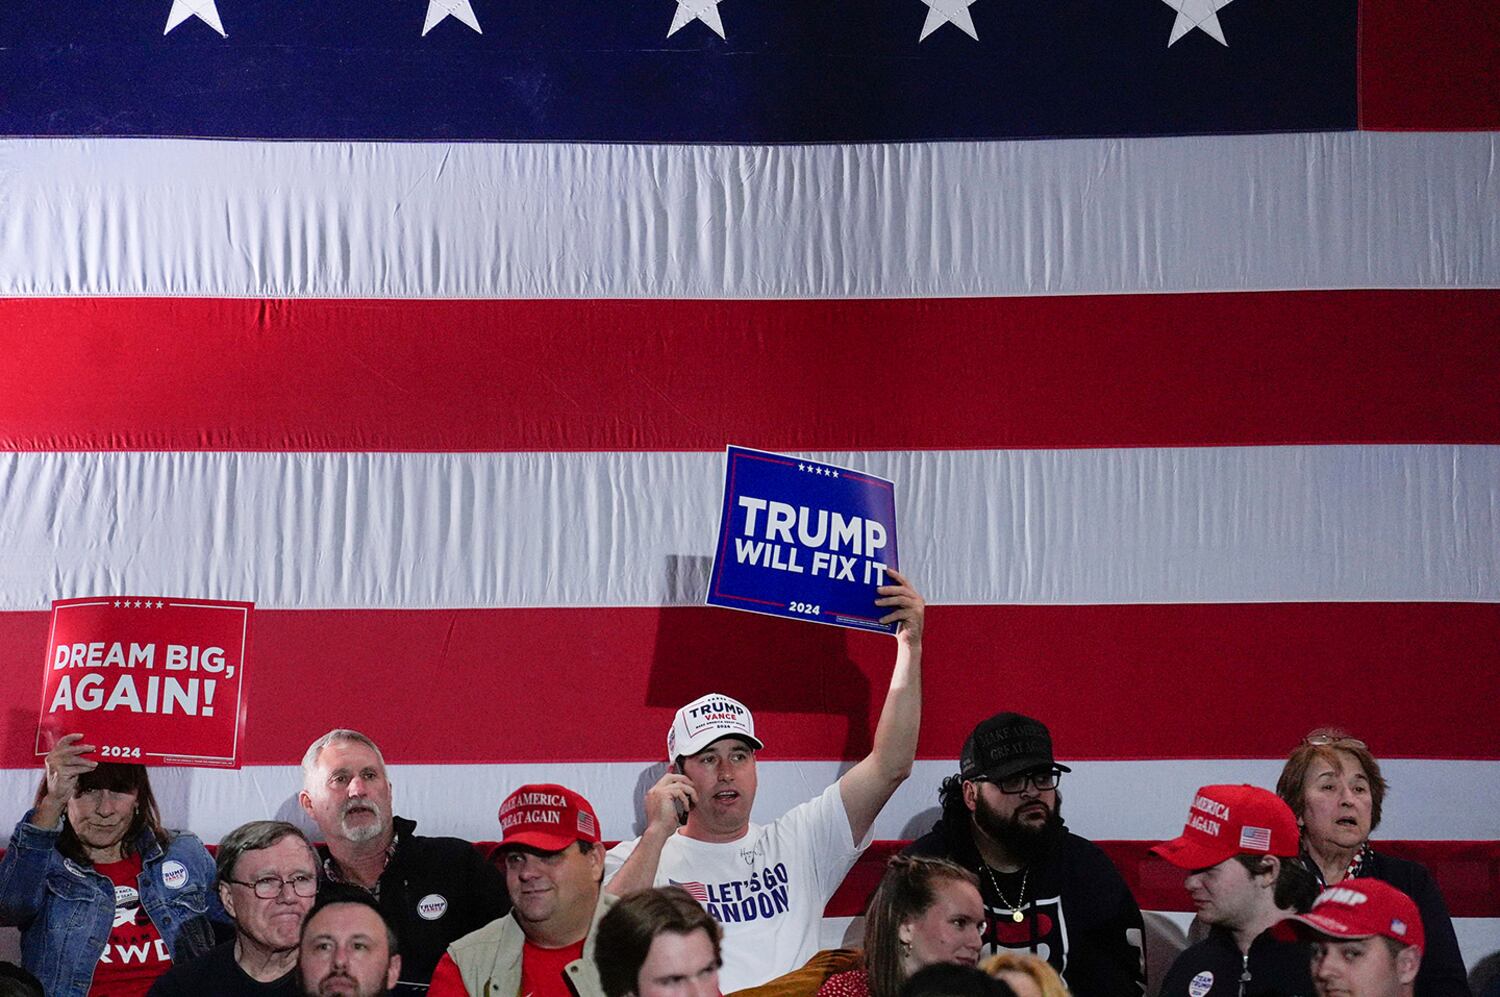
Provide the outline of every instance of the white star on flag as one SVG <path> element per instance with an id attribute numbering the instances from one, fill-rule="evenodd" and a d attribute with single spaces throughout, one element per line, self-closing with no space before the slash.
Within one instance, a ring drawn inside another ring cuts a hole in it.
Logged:
<path id="1" fill-rule="evenodd" d="M 1178 12 L 1167 44 L 1168 48 L 1194 28 L 1199 28 L 1222 44 L 1227 46 L 1227 41 L 1217 17 L 1217 11 L 1227 5 L 1232 0 L 1162 0 Z"/>
<path id="2" fill-rule="evenodd" d="M 471 4 L 471 0 L 429 0 L 422 35 L 424 36 L 435 26 L 446 18 L 451 16 L 466 24 L 477 33 L 483 34 Z"/>
<path id="3" fill-rule="evenodd" d="M 717 8 L 721 0 L 676 0 L 677 6 L 668 35 L 669 37 L 694 20 L 700 21 L 712 30 L 722 39 L 726 38 L 724 28 Z"/>
<path id="4" fill-rule="evenodd" d="M 227 37 L 216 8 L 216 0 L 173 0 L 169 15 L 163 34 L 167 34 L 188 18 L 195 16 L 207 24 L 223 37 Z"/>
<path id="5" fill-rule="evenodd" d="M 923 40 L 936 29 L 946 23 L 952 23 L 971 37 L 978 41 L 977 33 L 968 9 L 975 0 L 922 0 L 929 8 L 918 42 Z"/>

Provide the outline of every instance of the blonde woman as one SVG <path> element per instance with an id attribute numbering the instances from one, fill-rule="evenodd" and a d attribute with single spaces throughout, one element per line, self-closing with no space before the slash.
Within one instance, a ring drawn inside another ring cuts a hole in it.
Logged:
<path id="1" fill-rule="evenodd" d="M 980 966 L 983 971 L 1009 985 L 1018 997 L 1069 997 L 1069 992 L 1060 977 L 1048 962 L 1035 956 L 1017 953 L 1000 953 L 984 961 Z"/>

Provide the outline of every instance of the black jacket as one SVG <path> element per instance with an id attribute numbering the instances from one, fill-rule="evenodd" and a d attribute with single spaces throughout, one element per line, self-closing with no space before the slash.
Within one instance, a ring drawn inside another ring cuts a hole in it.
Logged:
<path id="1" fill-rule="evenodd" d="M 230 940 L 217 945 L 202 956 L 174 965 L 151 986 L 146 997 L 202 997 L 207 994 L 216 997 L 296 997 L 300 992 L 295 969 L 274 982 L 262 983 L 253 979 L 240 968 L 234 956 L 235 940 Z"/>
<path id="2" fill-rule="evenodd" d="M 1431 874 L 1420 863 L 1387 855 L 1371 850 L 1360 875 L 1385 881 L 1410 896 L 1420 911 L 1425 937 L 1425 947 L 1415 985 L 1415 997 L 1471 997 L 1465 965 L 1444 900 Z"/>
<path id="3" fill-rule="evenodd" d="M 511 907 L 503 874 L 483 858 L 471 843 L 453 837 L 427 837 L 414 835 L 415 822 L 398 816 L 392 820 L 397 837 L 395 850 L 379 881 L 379 907 L 397 933 L 402 961 L 401 978 L 393 992 L 398 995 L 423 995 L 436 965 L 450 943 L 508 913 Z M 321 856 L 328 857 L 327 845 L 318 845 Z"/>
<path id="4" fill-rule="evenodd" d="M 1003 950 L 1036 952 L 1060 971 L 1074 997 L 1128 997 L 1144 993 L 1143 919 L 1137 904 L 1110 859 L 1093 843 L 1066 831 L 1053 849 L 1031 865 L 1023 907 L 1027 918 L 1022 925 L 1012 923 L 1007 903 L 1000 897 L 983 866 L 967 820 L 951 832 L 947 820 L 939 820 L 931 832 L 909 845 L 903 853 L 947 858 L 977 873 L 989 918 L 984 955 Z"/>
<path id="5" fill-rule="evenodd" d="M 1204 940 L 1183 950 L 1173 962 L 1159 992 L 1159 997 L 1314 997 L 1307 946 L 1299 942 L 1278 941 L 1268 929 L 1255 939 L 1247 956 L 1242 954 L 1229 931 L 1215 925 Z M 1243 976 L 1244 990 L 1240 989 Z"/>

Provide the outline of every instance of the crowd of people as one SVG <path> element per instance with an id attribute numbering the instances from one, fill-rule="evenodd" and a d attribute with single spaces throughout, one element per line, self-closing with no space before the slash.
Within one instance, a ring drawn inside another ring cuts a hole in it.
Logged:
<path id="1" fill-rule="evenodd" d="M 0 974 L 0 991 L 67 997 L 428 994 L 437 997 L 819 997 L 1139 997 L 1147 987 L 1142 914 L 1123 877 L 1100 848 L 1066 828 L 1058 785 L 1070 769 L 1056 761 L 1049 729 L 1037 719 L 1006 711 L 979 723 L 961 748 L 959 771 L 938 787 L 941 820 L 889 862 L 866 910 L 862 949 L 818 950 L 824 908 L 870 840 L 877 815 L 913 769 L 921 711 L 922 599 L 896 571 L 877 602 L 898 627 L 896 660 L 869 754 L 818 795 L 764 825 L 751 820 L 761 742 L 750 709 L 728 695 L 705 695 L 679 709 L 666 735 L 667 773 L 646 792 L 644 833 L 606 850 L 603 826 L 589 801 L 568 786 L 536 784 L 518 787 L 499 807 L 500 842 L 490 857 L 461 839 L 423 836 L 393 810 L 391 784 L 379 746 L 358 731 L 337 728 L 311 743 L 304 757 L 300 805 L 317 829 L 316 842 L 287 821 L 253 820 L 225 835 L 213 856 L 192 833 L 166 831 L 144 767 L 95 761 L 81 735 L 63 736 L 46 758 L 44 777 L 0 864 L 0 922 L 20 927 L 22 960 L 36 990 L 7 990 L 25 975 Z M 1181 870 L 1203 934 L 1167 969 L 1160 993 L 1172 997 L 1470 997 L 1453 928 L 1434 880 L 1420 865 L 1375 852 L 1367 839 L 1379 822 L 1386 785 L 1367 745 L 1336 731 L 1316 731 L 1291 753 L 1275 792 L 1247 785 L 1206 785 L 1195 794 L 1182 835 L 1153 849 Z"/>

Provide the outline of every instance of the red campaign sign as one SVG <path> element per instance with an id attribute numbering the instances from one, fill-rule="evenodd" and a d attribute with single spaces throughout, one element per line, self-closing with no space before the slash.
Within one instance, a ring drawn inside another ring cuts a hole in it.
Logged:
<path id="1" fill-rule="evenodd" d="M 62 735 L 77 732 L 97 748 L 95 759 L 157 765 L 239 767 L 238 752 L 246 707 L 245 665 L 253 603 L 142 596 L 108 596 L 54 601 L 35 754 L 44 756 Z"/>

